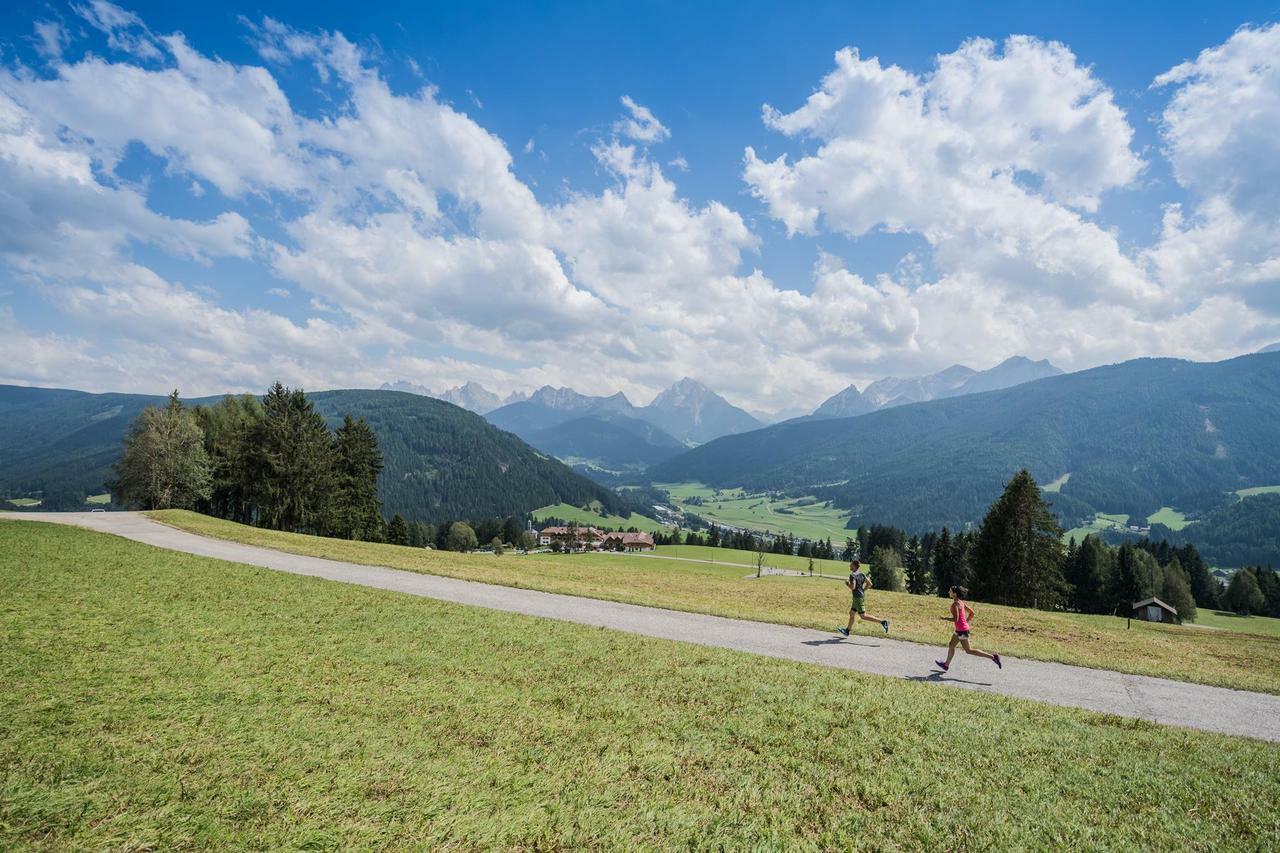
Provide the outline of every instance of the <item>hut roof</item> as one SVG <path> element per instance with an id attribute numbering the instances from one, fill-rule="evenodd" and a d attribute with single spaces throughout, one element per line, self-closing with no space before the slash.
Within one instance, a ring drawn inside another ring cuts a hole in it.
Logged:
<path id="1" fill-rule="evenodd" d="M 1175 615 L 1178 613 L 1175 608 L 1158 598 L 1153 596 L 1133 604 L 1131 608 L 1135 610 L 1149 605 L 1154 604 Z"/>

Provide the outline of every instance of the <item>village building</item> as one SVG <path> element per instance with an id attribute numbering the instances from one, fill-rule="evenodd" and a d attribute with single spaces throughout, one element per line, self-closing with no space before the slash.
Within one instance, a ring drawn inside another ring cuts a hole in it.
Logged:
<path id="1" fill-rule="evenodd" d="M 652 551 L 655 547 L 653 536 L 647 533 L 623 532 L 605 532 L 595 527 L 577 526 L 547 526 L 537 533 L 537 540 L 540 546 L 550 546 L 557 542 L 565 550 L 610 550 L 631 552 Z"/>
<path id="2" fill-rule="evenodd" d="M 655 549 L 653 534 L 630 532 L 612 532 L 605 535 L 602 545 L 607 550 L 613 550 L 630 552 L 651 551 Z"/>
<path id="3" fill-rule="evenodd" d="M 557 542 L 567 550 L 579 550 L 594 549 L 599 547 L 605 536 L 604 532 L 594 527 L 574 526 L 570 527 L 558 526 L 549 526 L 541 530 L 538 535 L 538 541 L 540 546 L 549 546 Z"/>

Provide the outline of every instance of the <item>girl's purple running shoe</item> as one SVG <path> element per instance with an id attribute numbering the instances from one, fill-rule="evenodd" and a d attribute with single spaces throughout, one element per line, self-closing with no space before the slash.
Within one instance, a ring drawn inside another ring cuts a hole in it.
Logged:
<path id="1" fill-rule="evenodd" d="M 948 664 L 942 661 L 935 660 L 935 665 L 944 672 L 949 670 Z"/>
<path id="2" fill-rule="evenodd" d="M 997 665 L 998 669 L 1002 669 L 1002 663 L 999 654 L 993 654 L 993 662 Z"/>

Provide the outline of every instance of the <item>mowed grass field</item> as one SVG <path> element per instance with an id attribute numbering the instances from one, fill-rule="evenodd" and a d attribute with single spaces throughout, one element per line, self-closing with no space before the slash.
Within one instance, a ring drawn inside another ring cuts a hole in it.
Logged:
<path id="1" fill-rule="evenodd" d="M 673 502 L 683 509 L 709 521 L 734 527 L 766 532 L 787 532 L 797 537 L 814 540 L 831 538 L 833 543 L 842 543 L 854 533 L 846 528 L 849 513 L 816 502 L 811 498 L 793 498 L 774 500 L 763 494 L 748 494 L 739 489 L 714 490 L 699 483 L 654 484 L 670 494 Z M 702 504 L 689 504 L 689 498 L 699 498 Z"/>
<path id="2" fill-rule="evenodd" d="M 7 499 L 7 503 L 17 507 L 21 507 L 26 508 L 38 506 L 43 502 L 39 499 L 29 498 L 14 498 L 10 499 Z"/>
<path id="3" fill-rule="evenodd" d="M 691 560 L 703 560 L 720 563 L 726 563 L 755 568 L 757 554 L 753 552 L 719 547 L 678 545 L 680 546 L 657 546 L 654 552 L 656 556 Z M 808 571 L 809 559 L 793 555 L 785 555 L 767 553 L 763 554 L 763 566 L 769 568 L 778 568 Z M 842 561 L 814 558 L 813 563 L 815 573 L 840 574 L 843 578 L 848 572 L 848 564 Z"/>
<path id="4" fill-rule="evenodd" d="M 284 533 L 253 528 L 184 511 L 151 512 L 151 517 L 191 532 L 295 553 L 538 590 L 833 631 L 847 616 L 850 595 L 839 579 L 776 576 L 754 579 L 741 567 L 660 559 L 599 554 L 551 555 L 469 555 Z M 1280 694 L 1280 640 L 1250 634 L 1135 622 L 1128 631 L 1123 619 L 976 604 L 975 636 L 982 647 L 1010 655 Z M 943 619 L 948 603 L 937 597 L 873 591 L 868 600 L 869 611 L 892 619 L 894 637 L 943 646 L 951 633 Z M 922 650 L 922 674 L 929 670 L 931 651 Z"/>
<path id="5" fill-rule="evenodd" d="M 1280 619 L 1261 616 L 1243 616 L 1229 612 L 1200 609 L 1197 616 L 1197 625 L 1271 637 L 1280 638 Z"/>
<path id="6" fill-rule="evenodd" d="M 643 532 L 657 533 L 667 530 L 665 526 L 650 518 L 634 513 L 628 518 L 600 512 L 598 508 L 594 509 L 585 509 L 564 503 L 540 508 L 532 513 L 535 520 L 540 521 L 549 518 L 557 518 L 571 522 L 575 521 L 584 526 L 604 527 L 625 530 L 634 527 Z"/>
<path id="7" fill-rule="evenodd" d="M 0 520 L 0 849 L 446 849 L 691 848 L 742 849 L 1151 848 L 1266 849 L 1280 833 L 1280 749 L 1274 744 L 1156 726 L 1143 722 L 494 612 L 183 555 L 75 528 Z"/>

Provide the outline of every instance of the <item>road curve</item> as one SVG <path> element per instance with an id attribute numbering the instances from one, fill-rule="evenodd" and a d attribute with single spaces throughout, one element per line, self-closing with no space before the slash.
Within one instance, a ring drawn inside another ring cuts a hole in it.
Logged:
<path id="1" fill-rule="evenodd" d="M 937 674 L 932 664 L 941 648 L 891 639 L 877 634 L 861 634 L 847 640 L 813 630 L 528 590 L 309 557 L 198 536 L 163 525 L 136 513 L 0 513 L 0 518 L 71 524 L 163 548 L 281 571 L 485 608 L 618 630 L 630 633 L 911 680 L 1084 709 L 1182 727 L 1280 742 L 1280 696 L 1256 693 L 1005 656 L 1003 671 L 984 660 L 958 658 L 950 675 Z"/>

